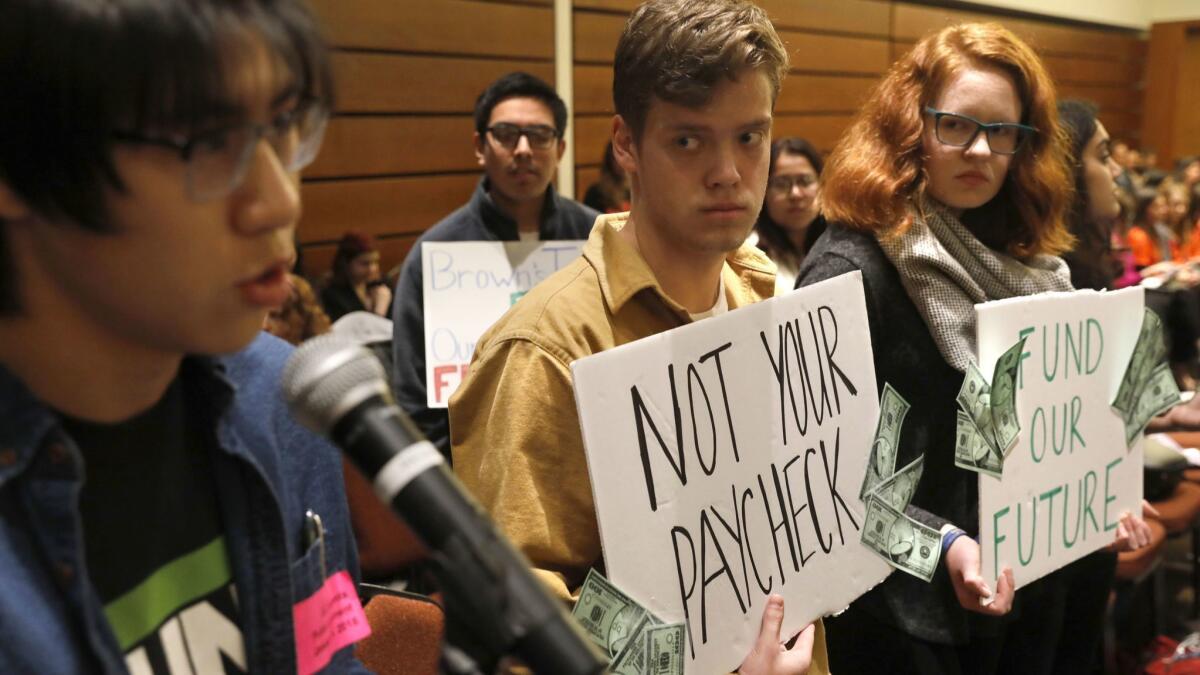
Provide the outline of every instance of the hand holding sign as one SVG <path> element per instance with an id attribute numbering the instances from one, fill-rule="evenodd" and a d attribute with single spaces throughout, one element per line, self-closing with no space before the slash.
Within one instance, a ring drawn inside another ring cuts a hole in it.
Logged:
<path id="1" fill-rule="evenodd" d="M 1005 566 L 994 594 L 981 574 L 980 545 L 968 536 L 959 536 L 952 544 L 946 556 L 946 565 L 956 597 L 963 608 L 979 613 L 996 616 L 1006 615 L 1011 608 L 1015 591 L 1014 577 L 1011 569 Z"/>
<path id="2" fill-rule="evenodd" d="M 812 652 L 815 635 L 815 626 L 811 623 L 800 632 L 794 645 L 789 650 L 781 645 L 781 628 L 784 616 L 784 599 L 778 595 L 772 595 L 767 600 L 763 613 L 759 635 L 750 653 L 739 669 L 739 675 L 802 675 L 808 672 L 812 659 Z"/>

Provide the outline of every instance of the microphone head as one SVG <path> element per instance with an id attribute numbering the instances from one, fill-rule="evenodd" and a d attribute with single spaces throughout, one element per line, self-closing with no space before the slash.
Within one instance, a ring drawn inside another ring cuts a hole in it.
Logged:
<path id="1" fill-rule="evenodd" d="M 319 433 L 328 434 L 343 415 L 371 396 L 381 396 L 390 402 L 391 396 L 385 373 L 378 359 L 368 350 L 350 339 L 334 334 L 325 334 L 311 339 L 300 345 L 289 359 L 284 369 L 281 384 L 284 397 L 293 415 L 305 426 Z"/>

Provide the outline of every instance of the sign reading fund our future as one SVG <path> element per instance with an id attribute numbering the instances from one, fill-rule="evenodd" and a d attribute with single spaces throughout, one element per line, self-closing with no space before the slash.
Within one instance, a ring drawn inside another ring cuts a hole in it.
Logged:
<path id="1" fill-rule="evenodd" d="M 465 376 L 476 344 L 481 335 L 530 289 L 579 256 L 586 242 L 581 240 L 509 242 L 426 242 L 422 244 L 422 254 L 427 400 L 429 408 L 446 408 L 448 400 Z"/>
<path id="2" fill-rule="evenodd" d="M 995 579 L 1004 567 L 1011 567 L 1018 588 L 1113 542 L 1122 512 L 1140 514 L 1143 480 L 1142 437 L 1128 448 L 1121 415 L 1110 407 L 1137 341 L 1143 314 L 1143 292 L 1140 287 L 1114 292 L 1079 291 L 1000 301 L 977 305 L 980 366 L 988 373 L 1004 351 L 1025 336 L 1017 379 L 1016 408 L 1021 428 L 1016 442 L 1003 462 L 1002 478 L 980 475 L 980 539 L 983 575 Z"/>
<path id="3" fill-rule="evenodd" d="M 866 509 L 858 495 L 866 470 L 879 404 L 861 274 L 854 272 L 792 293 L 621 346 L 573 363 L 573 379 L 607 572 L 614 584 L 666 623 L 684 622 L 688 638 L 684 648 L 688 673 L 725 673 L 737 668 L 755 640 L 767 594 L 780 593 L 787 602 L 783 634 L 790 635 L 818 617 L 838 611 L 885 578 L 892 568 L 859 542 Z"/>

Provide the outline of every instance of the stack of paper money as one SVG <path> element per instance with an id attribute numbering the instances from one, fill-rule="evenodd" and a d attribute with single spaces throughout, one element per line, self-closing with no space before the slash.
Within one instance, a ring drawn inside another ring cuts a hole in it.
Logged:
<path id="1" fill-rule="evenodd" d="M 867 506 L 866 522 L 861 534 L 861 542 L 897 568 L 927 581 L 931 579 L 940 555 L 940 533 L 910 518 L 904 512 L 911 500 L 923 470 L 923 454 L 900 470 L 895 470 L 902 424 L 911 405 L 886 382 L 880 401 L 880 412 L 868 465 L 860 491 L 860 497 Z"/>
<path id="2" fill-rule="evenodd" d="M 609 672 L 615 675 L 681 675 L 684 671 L 684 643 L 687 634 L 683 623 L 666 624 L 611 583 L 602 575 L 593 569 L 588 574 L 572 614 L 592 640 L 611 659 Z"/>
<path id="3" fill-rule="evenodd" d="M 974 364 L 970 362 L 957 398 L 960 409 L 957 413 L 955 464 L 960 467 L 999 478 L 1002 473 L 1004 459 L 1017 440 L 1020 428 L 1016 407 L 1016 381 L 1025 339 L 1021 339 L 1000 357 L 995 366 L 991 386 Z"/>
<path id="4" fill-rule="evenodd" d="M 1179 403 L 1180 393 L 1168 366 L 1164 360 L 1166 354 L 1160 319 L 1150 310 L 1146 308 L 1138 339 L 1115 398 L 1110 405 L 1121 412 L 1124 422 L 1127 445 L 1131 444 L 1151 418 Z"/>

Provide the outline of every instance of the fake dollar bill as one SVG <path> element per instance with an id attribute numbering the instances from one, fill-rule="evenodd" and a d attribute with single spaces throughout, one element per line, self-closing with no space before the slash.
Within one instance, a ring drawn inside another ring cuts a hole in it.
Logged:
<path id="1" fill-rule="evenodd" d="M 613 675 L 642 675 L 646 672 L 646 640 L 650 629 L 662 624 L 660 620 L 651 613 L 647 611 L 626 642 L 622 650 L 612 661 L 609 672 Z"/>
<path id="2" fill-rule="evenodd" d="M 874 488 L 871 494 L 876 495 L 894 509 L 903 512 L 910 502 L 923 471 L 923 454 L 915 460 L 898 471 Z"/>
<path id="3" fill-rule="evenodd" d="M 875 494 L 868 496 L 867 510 L 861 536 L 862 543 L 889 562 L 892 566 L 929 582 L 936 569 L 941 551 L 941 536 L 939 532 L 920 523 L 893 508 Z"/>
<path id="4" fill-rule="evenodd" d="M 1016 386 L 1020 363 L 1026 338 L 1022 337 L 1018 342 L 1007 350 L 998 360 L 994 370 L 989 403 L 996 445 L 1002 458 L 1010 449 L 1014 447 L 1020 430 L 1016 408 Z"/>
<path id="5" fill-rule="evenodd" d="M 1016 407 L 1016 386 L 1021 357 L 1026 338 L 1022 337 L 996 361 L 990 386 L 973 362 L 969 364 L 961 387 L 956 399 L 961 409 L 957 418 L 955 463 L 962 468 L 997 476 L 1001 475 L 1004 458 L 1015 444 L 1020 428 Z"/>
<path id="6" fill-rule="evenodd" d="M 684 671 L 684 642 L 686 638 L 686 631 L 683 623 L 670 624 L 653 626 L 646 630 L 645 639 L 645 668 L 643 672 L 647 675 L 681 675 Z"/>
<path id="7" fill-rule="evenodd" d="M 986 474 L 998 478 L 1002 475 L 1003 460 L 993 445 L 986 440 L 983 434 L 968 415 L 961 411 L 957 411 L 955 457 L 955 465 L 961 468 Z"/>
<path id="8" fill-rule="evenodd" d="M 900 434 L 904 419 L 910 407 L 909 403 L 886 382 L 881 396 L 880 411 L 868 466 L 860 490 L 859 498 L 864 500 L 878 485 L 893 476 L 899 444 Z"/>
<path id="9" fill-rule="evenodd" d="M 611 658 L 618 656 L 642 624 L 648 611 L 593 569 L 588 573 L 572 614 L 595 644 L 601 648 Z"/>
<path id="10" fill-rule="evenodd" d="M 1152 417 L 1165 411 L 1179 402 L 1179 392 L 1169 368 L 1163 361 L 1165 354 L 1161 320 L 1150 310 L 1146 308 L 1138 339 L 1116 395 L 1111 405 L 1121 413 L 1124 422 L 1127 444 L 1131 444 Z"/>
<path id="11" fill-rule="evenodd" d="M 1137 399 L 1132 412 L 1124 414 L 1125 429 L 1127 444 L 1131 444 L 1136 437 L 1153 417 L 1171 408 L 1179 402 L 1180 394 L 1171 371 L 1165 363 L 1161 363 L 1151 373 L 1144 389 Z"/>

